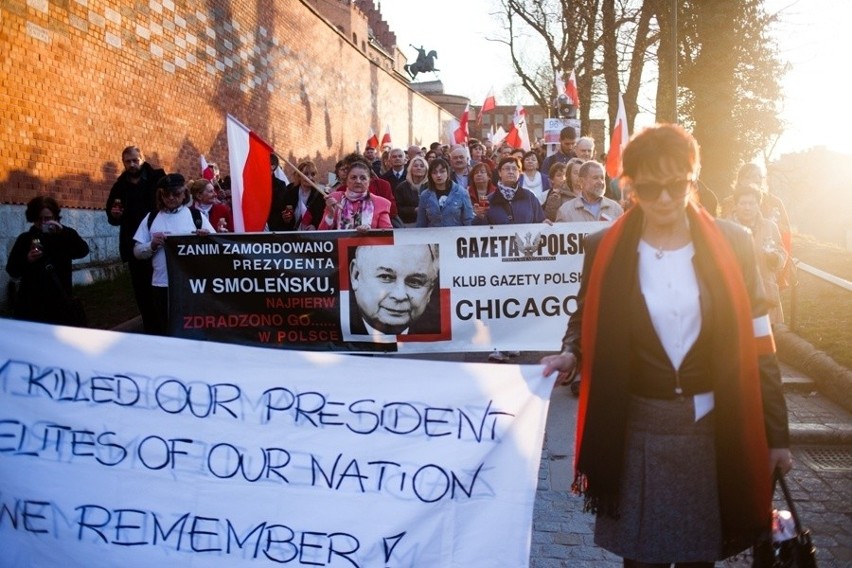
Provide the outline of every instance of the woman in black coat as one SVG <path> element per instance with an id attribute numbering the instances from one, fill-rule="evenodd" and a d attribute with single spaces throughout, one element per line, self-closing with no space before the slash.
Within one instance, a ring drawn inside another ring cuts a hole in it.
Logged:
<path id="1" fill-rule="evenodd" d="M 33 223 L 29 230 L 18 236 L 9 255 L 6 270 L 12 278 L 20 280 L 14 304 L 15 318 L 38 322 L 71 325 L 83 324 L 72 304 L 72 260 L 84 257 L 89 254 L 89 246 L 74 229 L 61 224 L 60 207 L 54 198 L 39 196 L 29 201 L 25 210 L 26 221 Z"/>

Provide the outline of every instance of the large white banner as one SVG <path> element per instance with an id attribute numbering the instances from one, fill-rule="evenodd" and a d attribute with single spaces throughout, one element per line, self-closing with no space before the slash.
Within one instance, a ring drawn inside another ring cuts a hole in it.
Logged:
<path id="1" fill-rule="evenodd" d="M 266 349 L 225 344 L 114 333 L 0 320 L 0 564 L 7 566 L 216 566 L 267 565 L 350 567 L 516 567 L 528 565 L 533 505 L 545 422 L 553 380 L 541 378 L 539 367 L 462 364 Z"/>

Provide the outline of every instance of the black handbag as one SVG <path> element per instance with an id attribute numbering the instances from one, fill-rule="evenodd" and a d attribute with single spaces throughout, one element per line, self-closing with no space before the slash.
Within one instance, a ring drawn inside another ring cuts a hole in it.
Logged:
<path id="1" fill-rule="evenodd" d="M 761 537 L 759 541 L 753 548 L 753 568 L 817 568 L 816 551 L 811 539 L 811 534 L 809 530 L 803 529 L 788 488 L 783 476 L 777 468 L 774 473 L 773 488 L 776 483 L 780 485 L 795 528 L 795 535 L 791 538 L 779 541 L 775 540 L 771 531 Z M 773 511 L 773 525 L 775 525 L 775 518 L 778 511 Z"/>

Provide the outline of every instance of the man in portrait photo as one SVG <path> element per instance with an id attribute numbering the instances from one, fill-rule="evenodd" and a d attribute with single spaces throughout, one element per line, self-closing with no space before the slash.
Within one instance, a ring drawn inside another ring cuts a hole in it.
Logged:
<path id="1" fill-rule="evenodd" d="M 353 335 L 370 335 L 433 334 L 440 333 L 439 264 L 438 245 L 416 245 L 376 246 L 360 246 L 356 248 L 349 269 L 350 279 L 349 314 L 350 330 Z"/>

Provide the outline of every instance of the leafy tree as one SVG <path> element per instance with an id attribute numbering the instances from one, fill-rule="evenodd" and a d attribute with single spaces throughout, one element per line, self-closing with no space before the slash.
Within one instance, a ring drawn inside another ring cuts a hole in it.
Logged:
<path id="1" fill-rule="evenodd" d="M 782 131 L 782 125 L 778 113 L 777 103 L 781 97 L 780 79 L 784 72 L 775 45 L 767 35 L 775 17 L 764 13 L 762 0 L 688 0 L 681 9 L 682 31 L 680 73 L 682 115 L 687 126 L 691 127 L 702 148 L 702 179 L 721 198 L 729 193 L 738 167 L 758 155 L 762 149 L 769 148 Z"/>

